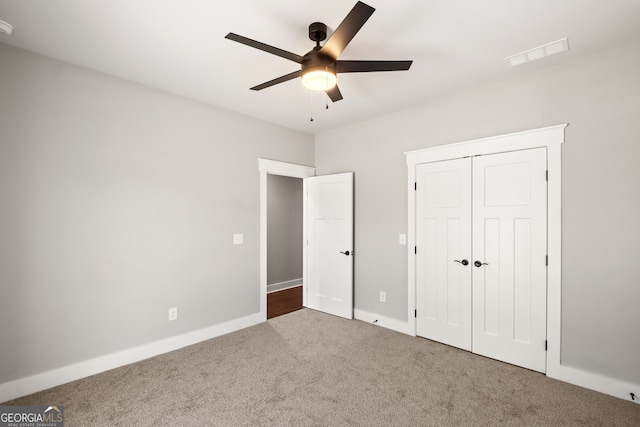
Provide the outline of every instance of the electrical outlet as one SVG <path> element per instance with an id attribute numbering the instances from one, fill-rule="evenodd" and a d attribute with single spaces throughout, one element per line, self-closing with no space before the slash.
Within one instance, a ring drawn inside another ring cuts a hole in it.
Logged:
<path id="1" fill-rule="evenodd" d="M 177 311 L 177 307 L 172 307 L 174 308 L 169 308 L 168 313 L 168 320 L 170 321 L 177 320 L 178 315 Z"/>
<path id="2" fill-rule="evenodd" d="M 406 245 L 407 243 L 407 238 L 406 234 L 399 234 L 399 244 L 402 245 Z"/>
<path id="3" fill-rule="evenodd" d="M 380 302 L 386 302 L 386 293 L 382 291 L 380 291 L 379 298 Z"/>
<path id="4" fill-rule="evenodd" d="M 238 245 L 243 244 L 243 234 L 234 234 L 233 237 L 233 243 L 234 245 Z"/>

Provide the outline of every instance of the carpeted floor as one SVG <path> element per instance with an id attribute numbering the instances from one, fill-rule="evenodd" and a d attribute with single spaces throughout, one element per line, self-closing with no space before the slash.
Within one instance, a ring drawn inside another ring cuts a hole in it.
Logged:
<path id="1" fill-rule="evenodd" d="M 547 378 L 543 375 L 423 339 L 411 337 L 358 321 L 348 321 L 304 308 L 256 326 L 163 355 L 31 395 L 8 403 L 12 405 L 64 405 L 66 426 L 208 425 L 213 426 L 528 426 L 640 426 L 640 405 Z"/>

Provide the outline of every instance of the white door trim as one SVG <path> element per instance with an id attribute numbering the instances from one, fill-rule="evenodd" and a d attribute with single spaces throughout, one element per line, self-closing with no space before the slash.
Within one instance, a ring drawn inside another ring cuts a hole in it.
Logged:
<path id="1" fill-rule="evenodd" d="M 408 315 L 409 330 L 416 336 L 415 310 L 416 306 L 416 267 L 414 249 L 416 242 L 415 194 L 416 168 L 417 164 L 484 154 L 489 154 L 542 147 L 547 147 L 548 176 L 548 214 L 547 235 L 549 263 L 548 267 L 547 328 L 548 349 L 547 354 L 547 377 L 558 378 L 560 373 L 561 317 L 561 145 L 564 141 L 564 131 L 567 124 L 559 125 L 451 144 L 444 145 L 405 153 L 408 170 L 408 179 L 407 183 L 408 199 Z"/>
<path id="2" fill-rule="evenodd" d="M 268 314 L 266 313 L 267 289 L 267 200 L 268 196 L 267 191 L 267 175 L 269 174 L 299 178 L 305 178 L 315 176 L 315 167 L 301 165 L 258 158 L 260 177 L 260 315 L 265 322 Z M 304 291 L 302 295 L 307 295 Z"/>

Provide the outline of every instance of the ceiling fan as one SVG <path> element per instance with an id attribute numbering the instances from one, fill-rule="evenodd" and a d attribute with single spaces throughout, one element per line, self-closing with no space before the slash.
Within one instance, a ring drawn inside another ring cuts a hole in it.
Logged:
<path id="1" fill-rule="evenodd" d="M 319 44 L 327 38 L 327 26 L 319 21 L 309 25 L 309 38 L 317 43 L 313 49 L 302 56 L 232 33 L 227 34 L 224 38 L 273 54 L 300 64 L 301 69 L 253 87 L 250 89 L 257 91 L 300 77 L 304 86 L 311 90 L 325 91 L 333 102 L 343 99 L 342 95 L 337 85 L 336 73 L 349 73 L 409 70 L 412 61 L 341 60 L 337 59 L 349 43 L 374 12 L 374 8 L 362 2 L 358 1 L 354 7 L 322 46 Z"/>

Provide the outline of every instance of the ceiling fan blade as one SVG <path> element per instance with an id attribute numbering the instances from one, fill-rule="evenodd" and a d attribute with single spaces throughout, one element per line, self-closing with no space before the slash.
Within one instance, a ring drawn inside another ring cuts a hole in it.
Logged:
<path id="1" fill-rule="evenodd" d="M 298 70 L 283 76 L 277 78 L 256 86 L 249 89 L 253 90 L 258 91 L 275 85 L 281 83 L 294 79 L 301 76 L 301 72 L 302 71 Z"/>
<path id="2" fill-rule="evenodd" d="M 345 48 L 373 13 L 376 9 L 359 1 L 332 34 L 321 49 L 320 53 L 328 55 L 335 59 L 342 53 Z"/>
<path id="3" fill-rule="evenodd" d="M 336 72 L 339 73 L 366 72 L 393 71 L 397 71 L 408 70 L 412 64 L 412 60 L 404 61 L 371 61 L 363 60 L 365 61 L 353 60 L 338 60 L 336 63 Z"/>
<path id="4" fill-rule="evenodd" d="M 225 38 L 260 50 L 261 50 L 292 61 L 301 64 L 302 62 L 302 56 L 265 44 L 234 33 L 230 33 L 225 36 Z"/>
<path id="5" fill-rule="evenodd" d="M 332 101 L 332 102 L 336 102 L 343 99 L 342 95 L 337 85 L 331 89 L 327 91 L 326 92 L 329 97 Z"/>

